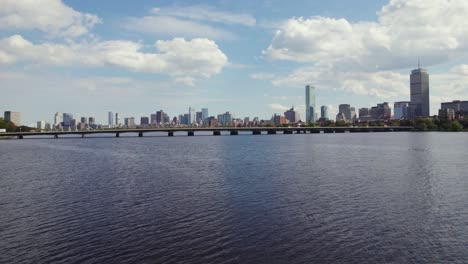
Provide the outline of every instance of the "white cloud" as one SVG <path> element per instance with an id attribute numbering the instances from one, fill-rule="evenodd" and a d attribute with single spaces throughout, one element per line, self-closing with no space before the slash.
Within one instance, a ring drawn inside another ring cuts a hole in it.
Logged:
<path id="1" fill-rule="evenodd" d="M 0 29 L 7 30 L 29 30 L 34 29 L 45 32 L 51 36 L 72 37 L 77 37 L 88 33 L 93 26 L 101 22 L 101 19 L 95 15 L 86 13 L 81 13 L 66 5 L 60 0 L 43 0 L 39 1 L 29 0 L 2 0 L 0 3 Z"/>
<path id="2" fill-rule="evenodd" d="M 273 104 L 269 104 L 269 107 L 274 110 L 281 111 L 285 111 L 291 108 L 288 107 L 277 103 L 271 103 Z"/>
<path id="3" fill-rule="evenodd" d="M 249 14 L 241 13 L 227 12 L 216 9 L 210 6 L 188 6 L 184 7 L 160 8 L 153 8 L 152 13 L 156 15 L 172 16 L 194 20 L 213 22 L 219 23 L 230 24 L 237 24 L 245 26 L 255 26 L 256 22 L 255 18 Z"/>
<path id="4" fill-rule="evenodd" d="M 106 65 L 117 66 L 140 72 L 162 73 L 174 76 L 208 77 L 219 72 L 228 62 L 226 55 L 219 49 L 215 42 L 207 39 L 194 39 L 189 41 L 179 38 L 166 41 L 158 40 L 153 47 L 159 52 L 155 53 L 142 52 L 143 44 L 134 42 L 119 40 L 90 43 L 84 43 L 61 44 L 47 43 L 35 44 L 18 35 L 0 40 L 0 61 L 11 62 L 12 60 L 33 62 L 39 64 L 66 65 L 79 65 L 102 66 Z M 1 54 L 8 54 L 10 58 L 2 59 Z"/>
<path id="5" fill-rule="evenodd" d="M 226 39 L 230 40 L 236 37 L 231 33 L 217 28 L 213 26 L 194 21 L 186 20 L 175 17 L 167 16 L 146 16 L 139 18 L 129 18 L 125 24 L 125 28 L 136 31 L 141 32 L 159 35 L 183 37 L 203 37 L 213 39 Z"/>
<path id="6" fill-rule="evenodd" d="M 253 79 L 262 80 L 270 80 L 274 78 L 275 76 L 275 74 L 269 73 L 254 73 L 256 74 L 252 74 L 249 76 Z"/>
<path id="7" fill-rule="evenodd" d="M 450 59 L 464 54 L 468 48 L 468 27 L 466 27 L 465 17 L 468 12 L 468 1 L 462 0 L 392 0 L 378 12 L 378 23 L 366 21 L 353 23 L 343 19 L 321 17 L 301 18 L 292 18 L 285 22 L 276 33 L 271 44 L 264 52 L 269 58 L 302 62 L 313 62 L 322 64 L 333 63 L 337 69 L 351 69 L 371 71 L 407 68 L 410 65 L 414 65 L 418 57 L 422 58 L 425 66 L 446 62 Z"/>

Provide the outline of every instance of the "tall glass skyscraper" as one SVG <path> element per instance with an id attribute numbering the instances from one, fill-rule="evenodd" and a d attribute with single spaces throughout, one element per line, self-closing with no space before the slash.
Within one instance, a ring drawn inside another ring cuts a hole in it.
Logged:
<path id="1" fill-rule="evenodd" d="M 316 116 L 315 117 L 316 106 L 315 87 L 310 85 L 306 85 L 305 88 L 305 95 L 306 99 L 305 103 L 306 109 L 306 122 L 315 122 Z"/>
<path id="2" fill-rule="evenodd" d="M 114 118 L 113 112 L 109 111 L 108 114 L 108 123 L 109 127 L 112 127 L 114 125 L 114 121 L 113 116 Z"/>
<path id="3" fill-rule="evenodd" d="M 201 109 L 202 115 L 202 121 L 205 121 L 208 117 L 209 113 L 208 115 L 208 108 L 203 108 Z"/>
<path id="4" fill-rule="evenodd" d="M 425 69 L 419 68 L 412 71 L 410 77 L 410 93 L 411 97 L 410 98 L 411 102 L 410 107 L 410 117 L 414 118 L 417 117 L 430 117 L 430 110 L 429 87 L 429 75 Z"/>
<path id="5" fill-rule="evenodd" d="M 328 112 L 328 107 L 325 105 L 324 104 L 321 108 L 321 118 L 324 119 L 329 119 Z"/>

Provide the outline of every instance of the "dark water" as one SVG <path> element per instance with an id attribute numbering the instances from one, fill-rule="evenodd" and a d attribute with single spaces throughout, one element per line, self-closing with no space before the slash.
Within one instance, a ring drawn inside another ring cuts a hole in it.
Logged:
<path id="1" fill-rule="evenodd" d="M 372 133 L 330 135 L 222 136 L 118 138 L 32 139 L 0 141 L 0 263 L 331 263 L 468 263 L 468 133 Z"/>

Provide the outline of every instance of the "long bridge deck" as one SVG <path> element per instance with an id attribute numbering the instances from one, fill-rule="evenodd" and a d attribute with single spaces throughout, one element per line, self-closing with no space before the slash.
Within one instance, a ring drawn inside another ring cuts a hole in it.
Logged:
<path id="1" fill-rule="evenodd" d="M 268 134 L 275 134 L 279 133 L 286 134 L 300 134 L 311 133 L 315 134 L 322 133 L 353 133 L 376 132 L 392 132 L 411 131 L 413 127 L 205 127 L 201 128 L 193 127 L 176 127 L 172 128 L 160 128 L 138 129 L 113 129 L 91 130 L 61 131 L 28 132 L 18 132 L 0 133 L 0 136 L 9 137 L 15 137 L 19 139 L 22 139 L 27 136 L 51 136 L 54 138 L 58 138 L 63 135 L 81 135 L 81 137 L 85 137 L 85 135 L 102 134 L 112 134 L 118 137 L 122 134 L 127 133 L 136 133 L 139 137 L 143 137 L 144 133 L 157 132 L 167 133 L 168 136 L 174 136 L 174 133 L 179 132 L 186 132 L 188 136 L 194 136 L 196 132 L 212 132 L 214 136 L 221 135 L 221 132 L 229 132 L 230 135 L 237 135 L 241 132 L 249 132 L 255 135 Z"/>

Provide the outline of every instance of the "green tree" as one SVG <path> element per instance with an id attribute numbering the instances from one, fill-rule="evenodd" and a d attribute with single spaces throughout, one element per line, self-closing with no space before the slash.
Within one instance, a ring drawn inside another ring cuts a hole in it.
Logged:
<path id="1" fill-rule="evenodd" d="M 463 126 L 456 120 L 454 121 L 453 121 L 450 127 L 450 130 L 453 131 L 459 131 L 463 130 Z"/>

